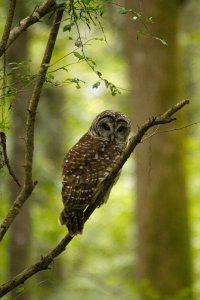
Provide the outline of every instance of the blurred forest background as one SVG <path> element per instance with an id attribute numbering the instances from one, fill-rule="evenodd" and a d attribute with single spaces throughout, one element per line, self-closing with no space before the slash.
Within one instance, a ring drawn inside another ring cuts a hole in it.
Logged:
<path id="1" fill-rule="evenodd" d="M 86 54 L 95 70 L 90 67 L 83 59 L 77 28 L 71 25 L 67 13 L 64 15 L 38 109 L 36 124 L 33 174 L 38 183 L 33 193 L 18 215 L 1 243 L 0 252 L 0 282 L 5 282 L 49 252 L 66 235 L 66 228 L 59 226 L 57 220 L 62 208 L 61 194 L 61 166 L 64 155 L 88 129 L 94 117 L 102 111 L 109 109 L 123 112 L 132 120 L 133 132 L 149 117 L 160 114 L 178 101 L 188 98 L 191 102 L 184 110 L 178 113 L 178 120 L 172 124 L 161 126 L 147 135 L 134 154 L 126 163 L 119 181 L 113 188 L 108 203 L 95 211 L 85 226 L 84 235 L 74 238 L 65 251 L 53 263 L 50 270 L 40 272 L 5 297 L 5 299 L 33 300 L 40 299 L 106 300 L 115 299 L 175 300 L 192 299 L 200 299 L 200 136 L 199 132 L 200 120 L 200 84 L 200 4 L 198 0 L 151 0 L 123 1 L 84 1 L 92 10 L 94 3 L 100 2 L 101 14 L 89 27 L 80 21 L 79 28 Z M 6 59 L 9 72 L 7 76 L 10 88 L 5 99 L 1 96 L 1 131 L 5 131 L 7 138 L 7 146 L 11 164 L 21 182 L 23 183 L 24 145 L 27 105 L 42 58 L 52 21 L 52 15 L 48 14 L 43 19 L 26 30 L 8 49 Z M 9 208 L 19 192 L 19 188 L 3 166 L 0 170 L 0 222 L 4 219 Z M 32 12 L 43 1 L 29 1 L 21 0 L 17 2 L 13 26 Z M 0 30 L 3 32 L 9 2 L 1 0 L 0 5 Z M 3 79 L 3 59 L 1 65 L 1 79 Z"/>

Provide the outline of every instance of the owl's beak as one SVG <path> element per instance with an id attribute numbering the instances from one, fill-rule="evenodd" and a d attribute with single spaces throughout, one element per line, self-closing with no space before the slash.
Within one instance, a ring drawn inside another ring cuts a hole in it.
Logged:
<path id="1" fill-rule="evenodd" d="M 112 134 L 110 139 L 112 143 L 115 139 L 115 136 L 116 135 Z"/>

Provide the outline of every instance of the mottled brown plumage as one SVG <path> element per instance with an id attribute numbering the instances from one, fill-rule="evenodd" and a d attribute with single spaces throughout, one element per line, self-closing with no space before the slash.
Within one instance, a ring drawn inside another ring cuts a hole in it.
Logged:
<path id="1" fill-rule="evenodd" d="M 126 145 L 128 136 L 130 132 L 130 123 L 125 115 L 117 112 L 109 111 L 104 111 L 95 118 L 89 130 L 73 147 L 67 154 L 65 157 L 63 165 L 63 179 L 62 194 L 64 209 L 60 216 L 60 223 L 67 226 L 70 234 L 72 236 L 82 232 L 84 224 L 84 212 L 86 208 L 94 202 L 99 192 L 103 187 L 103 183 L 105 179 L 111 171 L 114 166 L 121 155 Z M 106 202 L 110 191 L 106 195 L 100 204 L 100 205 Z M 116 182 L 117 178 L 114 179 L 113 184 Z"/>

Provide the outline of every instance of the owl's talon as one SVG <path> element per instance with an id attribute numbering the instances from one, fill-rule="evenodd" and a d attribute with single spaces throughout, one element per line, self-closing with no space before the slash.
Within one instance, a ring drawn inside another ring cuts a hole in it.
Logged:
<path id="1" fill-rule="evenodd" d="M 65 220 L 65 223 L 68 229 L 70 236 L 74 236 L 78 234 L 82 234 L 84 225 L 84 212 L 80 210 L 74 210 L 69 212 Z"/>

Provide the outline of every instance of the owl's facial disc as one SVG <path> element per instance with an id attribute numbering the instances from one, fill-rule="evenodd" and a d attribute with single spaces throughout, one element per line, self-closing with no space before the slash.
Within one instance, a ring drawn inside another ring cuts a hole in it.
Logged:
<path id="1" fill-rule="evenodd" d="M 97 136 L 109 141 L 114 142 L 125 143 L 127 142 L 128 134 L 129 136 L 131 125 L 130 127 L 130 122 L 126 116 L 121 113 L 116 112 L 108 110 L 107 110 L 98 115 L 94 120 L 89 130 L 90 134 Z"/>

